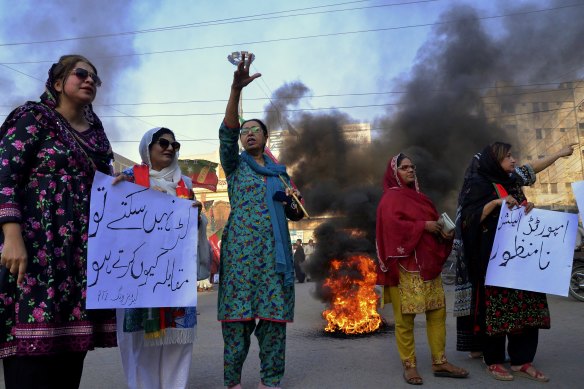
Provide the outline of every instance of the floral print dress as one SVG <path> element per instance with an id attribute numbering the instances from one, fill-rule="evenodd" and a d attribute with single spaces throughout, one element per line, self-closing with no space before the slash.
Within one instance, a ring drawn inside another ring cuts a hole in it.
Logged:
<path id="1" fill-rule="evenodd" d="M 242 161 L 238 152 L 238 143 L 239 129 L 229 129 L 223 124 L 219 130 L 221 163 L 227 177 L 228 191 L 231 207 L 229 218 L 222 237 L 220 265 L 220 279 L 218 295 L 218 321 L 238 321 L 260 319 L 287 322 L 293 321 L 294 305 L 294 284 L 284 285 L 284 275 L 276 272 L 276 252 L 274 235 L 268 207 L 265 200 L 267 187 L 263 176 L 253 171 L 248 164 Z M 287 248 L 292 247 L 288 236 Z"/>
<path id="2" fill-rule="evenodd" d="M 0 267 L 0 358 L 16 355 L 44 355 L 62 352 L 82 352 L 98 347 L 115 346 L 115 314 L 113 310 L 86 310 L 86 262 L 90 192 L 93 178 L 74 156 L 71 148 L 65 145 L 58 126 L 47 126 L 40 123 L 47 123 L 30 113 L 18 119 L 14 126 L 9 127 L 0 140 L 0 223 L 20 222 L 28 257 L 28 263 L 23 284 L 16 286 L 15 277 L 4 267 Z M 81 135 L 85 144 L 92 144 L 98 137 L 98 129 L 92 127 Z"/>

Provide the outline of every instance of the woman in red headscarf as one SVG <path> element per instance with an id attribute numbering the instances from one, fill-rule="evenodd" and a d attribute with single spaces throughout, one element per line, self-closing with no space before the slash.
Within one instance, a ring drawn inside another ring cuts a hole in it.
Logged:
<path id="1" fill-rule="evenodd" d="M 415 167 L 409 157 L 401 153 L 391 159 L 384 178 L 384 193 L 377 210 L 377 245 L 379 260 L 377 283 L 383 286 L 384 294 L 384 301 L 391 301 L 393 307 L 397 347 L 404 367 L 404 378 L 408 384 L 421 385 L 423 381 L 418 372 L 416 366 L 414 335 L 414 319 L 417 313 L 426 313 L 427 334 L 432 356 L 432 369 L 435 376 L 459 378 L 468 377 L 468 372 L 447 362 L 445 354 L 446 321 L 445 298 L 440 275 L 442 267 L 452 248 L 453 232 L 444 233 L 438 220 L 439 216 L 431 200 L 419 190 Z"/>

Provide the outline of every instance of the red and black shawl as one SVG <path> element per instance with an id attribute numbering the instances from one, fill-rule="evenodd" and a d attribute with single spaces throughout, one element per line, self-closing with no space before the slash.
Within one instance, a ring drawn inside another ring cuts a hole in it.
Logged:
<path id="1" fill-rule="evenodd" d="M 380 261 L 377 273 L 377 284 L 395 286 L 399 284 L 399 265 L 410 271 L 419 271 L 421 276 L 425 280 L 432 280 L 440 275 L 442 267 L 452 248 L 452 241 L 446 241 L 424 230 L 426 221 L 436 221 L 439 217 L 438 213 L 431 200 L 419 190 L 417 178 L 413 186 L 407 186 L 400 178 L 397 169 L 398 154 L 391 159 L 384 177 L 384 193 L 377 209 L 377 223 L 376 230 L 378 255 Z"/>

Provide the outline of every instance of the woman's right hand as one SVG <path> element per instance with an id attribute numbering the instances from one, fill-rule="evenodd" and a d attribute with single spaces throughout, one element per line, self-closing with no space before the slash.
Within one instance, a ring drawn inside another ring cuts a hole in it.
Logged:
<path id="1" fill-rule="evenodd" d="M 4 246 L 0 258 L 0 264 L 6 267 L 13 275 L 17 276 L 17 283 L 20 284 L 23 282 L 27 266 L 27 253 L 22 236 L 21 228 L 18 223 L 7 223 L 2 226 L 4 235 Z"/>
<path id="2" fill-rule="evenodd" d="M 232 85 L 232 89 L 240 90 L 249 85 L 252 81 L 261 76 L 261 73 L 256 73 L 250 77 L 249 72 L 249 68 L 251 64 L 248 60 L 246 63 L 246 54 L 243 52 L 241 62 L 237 65 L 237 69 L 234 73 L 234 76 Z"/>
<path id="3" fill-rule="evenodd" d="M 436 221 L 427 221 L 426 220 L 424 229 L 428 232 L 435 234 L 439 234 L 441 232 L 442 228 L 438 222 Z"/>
<path id="4" fill-rule="evenodd" d="M 501 205 L 503 204 L 503 201 L 505 201 L 509 209 L 511 209 L 519 205 L 519 204 L 515 198 L 511 195 L 506 196 L 508 197 L 498 199 L 498 204 Z"/>

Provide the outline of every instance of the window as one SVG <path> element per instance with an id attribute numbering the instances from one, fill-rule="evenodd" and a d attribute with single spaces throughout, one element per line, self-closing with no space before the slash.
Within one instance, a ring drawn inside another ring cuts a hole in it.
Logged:
<path id="1" fill-rule="evenodd" d="M 532 104 L 532 111 L 535 112 L 540 112 L 540 107 L 539 102 L 535 102 L 533 103 Z"/>
<path id="2" fill-rule="evenodd" d="M 542 110 L 545 111 L 549 110 L 549 107 L 548 102 L 542 102 L 541 105 Z"/>
<path id="3" fill-rule="evenodd" d="M 546 183 L 542 183 L 541 186 L 541 192 L 544 194 L 548 194 L 548 187 Z"/>
<path id="4" fill-rule="evenodd" d="M 582 130 L 584 129 L 584 122 L 579 122 L 579 129 Z"/>
<path id="5" fill-rule="evenodd" d="M 566 132 L 566 128 L 560 128 L 559 131 L 562 132 Z"/>
<path id="6" fill-rule="evenodd" d="M 558 192 L 557 183 L 550 183 L 550 190 L 552 194 L 557 194 Z"/>
<path id="7" fill-rule="evenodd" d="M 571 189 L 571 183 L 565 183 L 565 188 L 567 189 Z"/>
<path id="8" fill-rule="evenodd" d="M 543 138 L 542 134 L 542 130 L 541 128 L 537 128 L 536 130 L 535 128 L 536 135 L 536 139 L 541 139 Z"/>
<path id="9" fill-rule="evenodd" d="M 515 113 L 515 105 L 512 103 L 502 103 L 501 106 L 501 112 L 504 113 Z"/>

